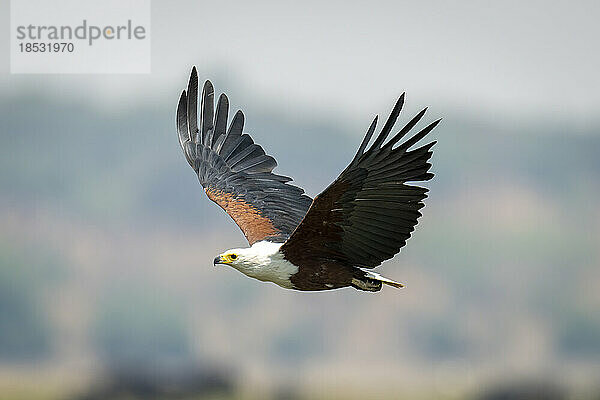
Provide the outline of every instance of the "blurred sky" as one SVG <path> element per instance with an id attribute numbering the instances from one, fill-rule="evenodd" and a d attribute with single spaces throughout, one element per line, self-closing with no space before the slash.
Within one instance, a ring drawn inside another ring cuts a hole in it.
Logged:
<path id="1" fill-rule="evenodd" d="M 439 1 L 354 1 L 264 1 L 242 2 L 152 0 L 152 77 L 117 75 L 46 75 L 42 84 L 48 91 L 94 97 L 102 106 L 125 107 L 132 101 L 154 101 L 159 92 L 168 103 L 178 96 L 172 90 L 182 87 L 192 64 L 199 65 L 200 75 L 215 75 L 239 81 L 245 90 L 254 90 L 270 102 L 287 106 L 301 104 L 308 111 L 322 113 L 334 112 L 351 115 L 364 123 L 377 111 L 384 113 L 392 99 L 405 90 L 417 103 L 468 109 L 485 117 L 522 116 L 538 118 L 550 115 L 563 121 L 586 125 L 597 117 L 600 106 L 600 55 L 598 51 L 600 1 L 514 1 L 492 2 L 470 1 L 453 2 Z M 32 78 L 26 75 L 9 75 L 9 60 L 4 56 L 0 62 L 0 91 L 22 90 Z M 9 27 L 9 0 L 0 0 L 0 23 Z M 2 35 L 0 45 L 1 54 L 8 54 L 8 36 Z"/>
<path id="2" fill-rule="evenodd" d="M 152 74 L 132 75 L 10 75 L 8 57 L 0 57 L 0 217 L 0 295 L 7 295 L 8 312 L 0 313 L 0 326 L 26 326 L 0 339 L 0 386 L 13 377 L 1 368 L 19 369 L 11 339 L 30 351 L 22 333 L 49 333 L 28 338 L 54 358 L 48 370 L 64 364 L 70 377 L 98 367 L 101 357 L 120 359 L 122 350 L 132 348 L 149 358 L 172 354 L 237 366 L 253 380 L 302 376 L 305 382 L 359 383 L 352 377 L 371 374 L 365 383 L 392 388 L 418 384 L 447 390 L 448 384 L 477 386 L 484 378 L 529 373 L 566 380 L 583 376 L 596 383 L 600 374 L 600 299 L 597 288 L 600 277 L 599 146 L 600 106 L 599 1 L 453 2 L 218 2 L 152 0 Z M 228 247 L 245 245 L 240 231 L 203 194 L 177 143 L 174 123 L 176 102 L 193 66 L 246 113 L 248 132 L 282 163 L 277 172 L 288 175 L 314 196 L 347 165 L 375 112 L 384 119 L 401 91 L 407 91 L 406 119 L 422 106 L 431 106 L 423 124 L 443 115 L 443 124 L 431 136 L 437 139 L 431 195 L 414 239 L 380 271 L 409 285 L 402 293 L 386 290 L 375 296 L 351 290 L 312 294 L 290 292 L 212 267 L 211 258 Z M 0 54 L 8 55 L 9 1 L 0 0 Z"/>

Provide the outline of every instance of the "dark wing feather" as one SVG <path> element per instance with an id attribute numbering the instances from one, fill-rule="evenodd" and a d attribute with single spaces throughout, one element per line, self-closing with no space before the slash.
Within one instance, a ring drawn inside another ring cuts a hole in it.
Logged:
<path id="1" fill-rule="evenodd" d="M 187 90 L 182 93 L 178 104 L 176 122 L 180 143 L 188 162 L 196 172 L 207 195 L 230 215 L 241 229 L 250 244 L 260 240 L 285 241 L 298 225 L 306 213 L 312 201 L 301 188 L 289 184 L 291 178 L 271 173 L 277 164 L 274 158 L 266 154 L 260 145 L 255 144 L 249 134 L 243 134 L 244 116 L 240 110 L 236 113 L 227 129 L 229 102 L 224 94 L 220 95 L 215 111 L 214 102 L 214 89 L 209 80 L 204 84 L 200 108 L 200 119 L 198 122 L 198 78 L 195 66 L 191 74 Z"/>
<path id="2" fill-rule="evenodd" d="M 423 200 L 427 197 L 427 189 L 409 184 L 406 182 L 427 181 L 434 176 L 429 171 L 431 165 L 428 161 L 432 155 L 433 142 L 412 150 L 408 150 L 430 132 L 441 120 L 435 121 L 398 146 L 394 147 L 417 123 L 424 116 L 424 109 L 386 143 L 384 144 L 401 110 L 404 100 L 404 93 L 396 104 L 382 130 L 369 149 L 365 150 L 374 132 L 377 118 L 373 121 L 356 155 L 350 164 L 330 186 L 317 196 L 303 221 L 281 248 L 287 260 L 306 269 L 329 262 L 342 263 L 346 265 L 371 268 L 392 257 L 406 244 L 421 214 L 419 210 L 424 206 Z"/>

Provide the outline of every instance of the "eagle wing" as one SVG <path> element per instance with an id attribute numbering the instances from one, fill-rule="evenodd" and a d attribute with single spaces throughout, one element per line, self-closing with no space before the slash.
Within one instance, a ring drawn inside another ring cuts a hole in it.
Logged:
<path id="1" fill-rule="evenodd" d="M 368 150 L 364 152 L 373 135 L 377 122 L 376 116 L 353 160 L 334 182 L 314 199 L 313 203 L 304 219 L 281 248 L 287 260 L 297 265 L 317 266 L 322 262 L 332 261 L 354 266 L 371 268 L 392 257 L 405 245 L 421 214 L 419 210 L 423 207 L 428 189 L 407 184 L 406 182 L 426 181 L 432 178 L 430 159 L 435 141 L 412 150 L 408 150 L 427 135 L 441 120 L 435 121 L 394 148 L 425 114 L 426 109 L 420 112 L 386 143 L 384 143 L 396 121 L 404 103 L 404 93 L 397 102 L 382 130 Z"/>
<path id="2" fill-rule="evenodd" d="M 203 88 L 199 120 L 197 115 L 198 89 L 198 78 L 195 66 L 191 73 L 187 90 L 182 92 L 178 105 L 176 121 L 180 145 L 189 164 L 195 171 L 208 197 L 226 211 L 241 229 L 250 244 L 263 240 L 284 242 L 298 225 L 306 213 L 312 201 L 301 188 L 289 184 L 291 178 L 271 173 L 277 164 L 274 158 L 266 154 L 262 147 L 254 143 L 251 137 L 243 133 L 244 115 L 238 110 L 227 129 L 229 106 L 228 98 L 222 93 L 214 109 L 214 90 L 210 81 L 206 81 Z"/>

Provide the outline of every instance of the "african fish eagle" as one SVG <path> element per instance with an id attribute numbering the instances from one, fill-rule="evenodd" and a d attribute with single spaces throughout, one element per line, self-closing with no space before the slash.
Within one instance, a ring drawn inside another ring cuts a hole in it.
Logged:
<path id="1" fill-rule="evenodd" d="M 198 117 L 198 75 L 193 67 L 187 88 L 180 96 L 176 116 L 179 141 L 188 162 L 195 172 L 208 197 L 228 213 L 243 232 L 251 247 L 225 251 L 214 259 L 214 265 L 228 265 L 250 277 L 274 283 L 284 288 L 306 291 L 328 290 L 352 286 L 357 289 L 374 292 L 380 290 L 383 284 L 399 288 L 403 285 L 370 270 L 399 252 L 416 226 L 428 189 L 406 183 L 430 180 L 434 175 L 429 171 L 434 141 L 417 148 L 410 149 L 438 125 L 438 119 L 407 139 L 402 140 L 422 118 L 426 109 L 417 114 L 402 129 L 386 142 L 404 104 L 405 94 L 401 95 L 381 131 L 368 149 L 368 145 L 375 131 L 378 117 L 373 120 L 355 156 L 340 176 L 313 200 L 301 188 L 290 184 L 291 178 L 272 173 L 278 163 L 244 132 L 244 114 L 238 110 L 227 128 L 229 102 L 226 94 L 220 94 L 215 110 L 213 85 L 207 80 L 204 85 Z"/>

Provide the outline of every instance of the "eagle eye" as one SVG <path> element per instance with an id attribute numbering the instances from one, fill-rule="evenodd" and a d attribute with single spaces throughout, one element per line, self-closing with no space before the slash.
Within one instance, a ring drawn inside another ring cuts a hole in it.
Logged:
<path id="1" fill-rule="evenodd" d="M 231 254 L 230 257 L 232 260 L 236 260 L 237 259 L 237 255 L 235 254 Z"/>

